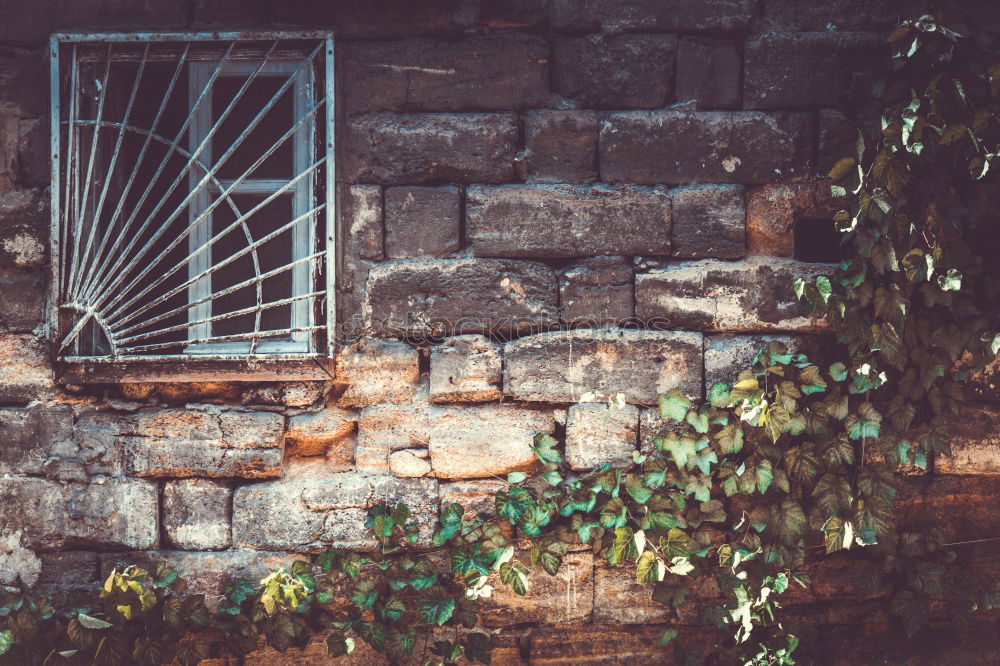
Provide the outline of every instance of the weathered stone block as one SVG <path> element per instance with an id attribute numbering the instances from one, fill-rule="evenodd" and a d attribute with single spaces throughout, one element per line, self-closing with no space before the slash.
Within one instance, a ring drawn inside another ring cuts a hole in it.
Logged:
<path id="1" fill-rule="evenodd" d="M 857 124 L 841 111 L 833 109 L 820 109 L 819 114 L 818 130 L 819 134 L 818 161 L 816 167 L 817 172 L 827 174 L 838 161 L 845 157 L 855 157 L 857 152 L 857 143 L 859 135 Z"/>
<path id="2" fill-rule="evenodd" d="M 693 185 L 670 190 L 673 207 L 672 242 L 674 256 L 682 258 L 739 258 L 745 254 L 746 239 L 745 226 L 745 206 L 742 185 Z"/>
<path id="3" fill-rule="evenodd" d="M 194 476 L 260 478 L 280 476 L 284 444 L 284 419 L 282 415 L 269 412 L 170 410 L 140 412 L 123 419 L 121 440 L 130 469 L 135 475 L 150 477 L 190 477 Z"/>
<path id="4" fill-rule="evenodd" d="M 466 211 L 467 237 L 476 256 L 530 257 L 571 257 L 601 255 L 668 254 L 670 247 L 671 201 L 665 190 L 658 188 L 641 188 L 625 186 L 512 185 L 497 187 L 470 186 L 467 195 Z"/>
<path id="5" fill-rule="evenodd" d="M 359 417 L 355 451 L 355 467 L 362 472 L 380 474 L 387 474 L 391 473 L 389 458 L 392 452 L 405 449 L 417 449 L 426 448 L 429 443 L 431 422 L 437 417 L 439 411 L 422 400 L 418 400 L 406 405 L 383 404 L 365 408 Z"/>
<path id="6" fill-rule="evenodd" d="M 698 109 L 731 109 L 739 107 L 742 63 L 736 41 L 728 39 L 693 37 L 680 38 L 677 59 L 676 89 L 675 96 L 679 102 L 695 100 Z"/>
<path id="7" fill-rule="evenodd" d="M 705 384 L 708 389 L 715 383 L 723 382 L 731 385 L 736 382 L 739 372 L 752 366 L 758 353 L 767 348 L 768 342 L 775 341 L 786 345 L 790 352 L 794 354 L 805 353 L 813 362 L 819 362 L 814 356 L 823 345 L 824 339 L 820 336 L 798 335 L 797 336 L 779 335 L 756 336 L 752 335 L 713 335 L 705 337 Z"/>
<path id="8" fill-rule="evenodd" d="M 574 101 L 583 108 L 655 108 L 664 106 L 672 96 L 674 65 L 678 39 L 673 35 L 597 34 L 584 37 L 556 38 L 553 50 L 554 84 L 555 92 Z"/>
<path id="9" fill-rule="evenodd" d="M 320 411 L 300 414 L 289 417 L 288 429 L 285 434 L 286 450 L 290 455 L 303 457 L 325 455 L 331 448 L 338 447 L 352 437 L 355 432 L 358 418 L 355 412 L 329 406 Z M 343 448 L 351 449 L 349 445 Z"/>
<path id="10" fill-rule="evenodd" d="M 515 117 L 508 114 L 426 114 L 398 115 L 382 113 L 357 117 L 349 123 L 345 138 L 345 178 L 351 182 L 372 182 L 382 184 L 418 184 L 442 181 L 461 183 L 477 182 L 500 183 L 512 179 L 514 158 L 517 149 L 518 131 Z"/>
<path id="11" fill-rule="evenodd" d="M 48 123 L 44 120 L 34 118 L 30 119 L 21 119 L 18 124 L 17 157 L 21 183 L 35 187 L 47 187 L 51 178 L 49 155 L 50 148 Z"/>
<path id="12" fill-rule="evenodd" d="M 164 486 L 162 500 L 163 529 L 166 537 L 172 546 L 182 550 L 219 550 L 229 547 L 231 540 L 230 530 L 232 490 L 227 483 L 206 479 L 186 479 L 167 482 Z"/>
<path id="13" fill-rule="evenodd" d="M 452 402 L 481 402 L 499 399 L 502 395 L 500 388 L 502 377 L 500 348 L 483 335 L 466 335 L 447 338 L 443 344 L 432 346 L 430 357 L 430 380 L 429 398 L 431 402 L 445 403 Z"/>
<path id="14" fill-rule="evenodd" d="M 599 124 L 595 113 L 587 111 L 546 111 L 532 111 L 525 117 L 526 165 L 526 177 L 529 182 L 546 183 L 589 183 L 596 179 L 596 161 Z"/>
<path id="15" fill-rule="evenodd" d="M 553 271 L 541 263 L 491 259 L 456 259 L 452 260 L 401 260 L 376 266 L 370 273 L 364 311 L 365 327 L 377 335 L 430 335 L 437 336 L 474 333 L 530 330 L 553 325 L 558 321 L 556 302 L 556 279 Z"/>
<path id="16" fill-rule="evenodd" d="M 580 403 L 570 407 L 566 427 L 566 443 L 565 458 L 570 467 L 576 470 L 586 470 L 595 469 L 605 464 L 619 467 L 633 463 L 632 455 L 636 450 L 638 430 L 639 409 L 633 405 L 627 405 L 622 408 L 612 407 L 599 403 Z"/>
<path id="17" fill-rule="evenodd" d="M 525 623 L 540 623 L 547 624 L 584 622 L 589 621 L 594 604 L 594 557 L 589 551 L 564 555 L 562 566 L 554 577 L 540 571 L 531 577 L 528 592 L 525 596 L 518 596 L 507 586 L 495 581 L 492 595 L 482 601 L 481 621 L 487 626 L 504 626 Z M 525 562 L 529 560 L 527 551 L 514 555 Z"/>
<path id="18" fill-rule="evenodd" d="M 417 478 L 427 476 L 431 473 L 431 462 L 427 459 L 429 455 L 427 449 L 406 449 L 389 454 L 389 469 L 394 476 L 406 478 Z"/>
<path id="19" fill-rule="evenodd" d="M 337 402 L 343 407 L 364 407 L 385 402 L 396 403 L 409 401 L 415 395 L 419 379 L 419 366 L 417 351 L 403 342 L 373 338 L 364 338 L 355 344 L 341 350 L 337 356 L 335 369 L 337 381 L 347 387 Z"/>
<path id="20" fill-rule="evenodd" d="M 55 550 L 72 547 L 147 549 L 155 546 L 158 540 L 158 491 L 155 483 L 139 479 L 106 479 L 103 484 L 77 484 L 67 485 L 36 477 L 0 476 L 0 524 L 10 531 L 23 530 L 26 545 L 34 550 Z"/>
<path id="21" fill-rule="evenodd" d="M 505 348 L 504 393 L 516 399 L 534 401 L 574 403 L 585 393 L 594 391 L 606 394 L 624 393 L 628 402 L 643 404 L 656 403 L 658 394 L 677 386 L 691 396 L 701 396 L 702 339 L 699 334 L 671 331 L 581 329 L 574 331 L 544 333 L 509 342 Z"/>
<path id="22" fill-rule="evenodd" d="M 665 268 L 636 275 L 636 315 L 643 322 L 664 321 L 674 328 L 709 331 L 750 331 L 791 329 L 806 330 L 820 328 L 820 323 L 808 317 L 806 308 L 793 294 L 793 281 L 799 277 L 808 279 L 823 274 L 832 274 L 833 267 L 826 264 L 810 264 L 787 260 L 752 260 L 735 263 L 710 260 L 671 264 Z"/>
<path id="23" fill-rule="evenodd" d="M 532 35 L 508 33 L 469 37 L 453 41 L 425 39 L 410 39 L 385 42 L 380 41 L 346 42 L 343 57 L 347 109 L 350 113 L 373 111 L 455 111 L 523 109 L 543 105 L 549 93 L 548 46 L 542 38 Z"/>
<path id="24" fill-rule="evenodd" d="M 641 0 L 630 2 L 609 0 L 551 0 L 549 7 L 550 21 L 555 27 L 582 30 L 600 29 L 612 32 L 643 30 L 684 31 L 731 31 L 745 28 L 754 16 L 755 3 L 751 0 L 702 0 L 698 2 L 687 0 Z"/>
<path id="25" fill-rule="evenodd" d="M 429 448 L 433 472 L 436 477 L 449 479 L 472 478 L 484 478 L 504 475 L 513 471 L 528 471 L 538 463 L 531 448 L 534 435 L 541 432 L 552 433 L 555 427 L 555 421 L 551 411 L 538 411 L 505 405 L 489 405 L 487 406 L 446 409 L 431 423 Z"/>
<path id="26" fill-rule="evenodd" d="M 52 392 L 54 388 L 54 379 L 52 369 L 49 363 L 47 345 L 41 340 L 31 335 L 9 334 L 0 334 L 0 359 L 3 359 L 4 371 L 0 379 L 0 404 L 26 404 Z"/>
<path id="27" fill-rule="evenodd" d="M 90 583 L 98 580 L 99 571 L 98 554 L 93 552 L 81 551 L 65 551 L 59 552 L 40 553 L 42 568 L 38 583 L 42 585 L 49 584 Z"/>
<path id="28" fill-rule="evenodd" d="M 72 26 L 77 29 L 93 28 L 101 30 L 182 27 L 187 25 L 188 3 L 178 0 L 163 2 L 155 0 L 99 0 L 82 4 L 57 0 L 42 0 L 30 6 L 14 4 L 5 8 L 5 20 L 0 29 L 0 42 L 7 44 L 41 46 L 55 29 Z"/>
<path id="29" fill-rule="evenodd" d="M 0 193 L 5 193 L 13 189 L 20 178 L 20 169 L 17 150 L 20 119 L 15 115 L 0 111 Z"/>
<path id="30" fill-rule="evenodd" d="M 636 111 L 611 113 L 602 123 L 600 138 L 601 179 L 611 182 L 651 183 L 760 183 L 809 175 L 812 138 L 812 120 L 807 113 L 780 113 L 664 110 L 647 112 Z"/>
<path id="31" fill-rule="evenodd" d="M 143 553 L 100 553 L 101 578 L 105 579 L 113 569 L 135 564 L 151 569 L 158 561 L 163 561 L 188 583 L 188 594 L 205 594 L 206 604 L 210 610 L 218 610 L 224 599 L 225 587 L 235 579 L 244 579 L 255 584 L 273 571 L 283 568 L 288 570 L 296 559 L 303 559 L 295 554 L 254 550 L 229 550 L 222 552 L 189 552 L 170 550 L 156 550 Z"/>
<path id="32" fill-rule="evenodd" d="M 596 561 L 595 566 L 595 585 L 594 622 L 612 624 L 647 624 L 666 621 L 672 614 L 672 608 L 652 600 L 653 585 L 636 583 L 634 572 L 631 567 L 625 566 L 611 567 L 602 561 Z"/>
<path id="33" fill-rule="evenodd" d="M 876 59 L 877 36 L 873 33 L 818 32 L 809 33 L 770 32 L 762 34 L 747 41 L 745 49 L 744 104 L 750 109 L 802 108 L 834 106 L 848 94 L 854 73 Z"/>
<path id="34" fill-rule="evenodd" d="M 27 408 L 0 408 L 0 474 L 23 474 L 40 475 L 45 473 L 44 464 L 51 454 L 54 447 L 64 443 L 73 436 L 73 414 L 68 406 L 33 405 Z"/>
<path id="35" fill-rule="evenodd" d="M 595 327 L 618 324 L 631 320 L 634 315 L 633 267 L 621 257 L 595 257 L 583 260 L 562 271 L 560 275 L 560 301 L 563 321 L 575 326 Z"/>
<path id="36" fill-rule="evenodd" d="M 1000 411 L 993 406 L 966 405 L 959 416 L 949 416 L 950 442 L 952 456 L 937 455 L 934 468 L 936 473 L 993 476 L 1000 475 L 1000 435 L 996 427 L 1000 420 Z"/>
<path id="37" fill-rule="evenodd" d="M 233 543 L 239 547 L 307 552 L 314 552 L 327 547 L 355 549 L 371 549 L 377 545 L 370 531 L 364 527 L 364 519 L 368 508 L 381 501 L 392 503 L 403 501 L 409 505 L 421 529 L 421 536 L 425 543 L 432 532 L 438 510 L 437 481 L 425 479 L 399 479 L 389 476 L 364 476 L 355 472 L 297 479 L 293 478 L 244 486 L 236 489 L 233 502 Z"/>
<path id="38" fill-rule="evenodd" d="M 820 189 L 829 190 L 828 183 L 822 182 L 818 184 L 813 183 L 765 185 L 748 190 L 747 215 L 747 242 L 749 254 L 785 257 L 793 256 L 795 249 L 795 222 L 800 216 L 823 215 L 825 202 Z"/>
<path id="39" fill-rule="evenodd" d="M 46 219 L 48 215 L 47 204 L 36 189 L 18 189 L 6 193 L 0 192 L 0 268 L 34 268 L 43 266 L 47 260 L 47 236 Z"/>
<path id="40" fill-rule="evenodd" d="M 492 517 L 496 516 L 495 499 L 496 492 L 508 489 L 509 485 L 506 481 L 482 479 L 483 480 L 466 480 L 440 484 L 440 495 L 442 508 L 453 503 L 461 504 L 466 510 L 465 517 L 470 520 L 477 514 L 484 517 Z"/>
<path id="41" fill-rule="evenodd" d="M 461 205 L 459 188 L 453 186 L 439 187 L 413 187 L 388 187 L 385 194 L 386 255 L 390 258 L 442 257 L 459 250 Z"/>
<path id="42" fill-rule="evenodd" d="M 46 58 L 40 53 L 22 49 L 5 49 L 0 56 L 0 101 L 0 111 L 16 117 L 39 117 L 47 113 L 48 99 L 48 64 Z M 17 42 L 9 32 L 11 26 L 17 21 L 10 21 L 10 12 L 6 11 L 4 25 L 0 27 L 0 42 L 9 45 Z M 38 7 L 29 8 L 25 6 L 21 8 L 24 14 L 33 14 L 37 11 L 45 11 Z M 39 46 L 48 36 L 49 30 L 38 41 Z"/>
<path id="43" fill-rule="evenodd" d="M 380 260 L 384 257 L 383 246 L 384 231 L 383 226 L 383 201 L 382 188 L 376 185 L 352 185 L 349 189 L 348 211 L 345 216 L 349 222 L 348 235 L 349 251 L 361 259 Z"/>

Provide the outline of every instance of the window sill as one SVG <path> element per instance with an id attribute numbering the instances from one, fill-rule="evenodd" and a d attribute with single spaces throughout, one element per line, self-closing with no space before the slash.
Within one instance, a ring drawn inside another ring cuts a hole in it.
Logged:
<path id="1" fill-rule="evenodd" d="M 250 357 L 243 355 L 230 358 L 199 359 L 193 356 L 164 357 L 154 360 L 121 360 L 69 357 L 60 362 L 57 384 L 93 384 L 183 382 L 265 382 L 288 381 L 329 381 L 333 374 L 333 360 L 324 356 L 291 355 L 287 356 L 265 355 Z"/>

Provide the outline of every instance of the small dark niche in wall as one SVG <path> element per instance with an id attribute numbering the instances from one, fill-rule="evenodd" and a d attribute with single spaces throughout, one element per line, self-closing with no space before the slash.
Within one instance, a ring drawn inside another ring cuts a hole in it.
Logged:
<path id="1" fill-rule="evenodd" d="M 842 236 L 831 218 L 800 218 L 795 221 L 794 236 L 794 257 L 802 262 L 823 263 L 837 263 L 845 258 L 845 247 L 841 244 Z"/>

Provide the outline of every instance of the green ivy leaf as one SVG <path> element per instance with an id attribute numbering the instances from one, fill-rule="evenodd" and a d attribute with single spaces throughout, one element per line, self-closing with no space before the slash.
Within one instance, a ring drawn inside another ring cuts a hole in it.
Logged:
<path id="1" fill-rule="evenodd" d="M 716 383 L 709 389 L 709 401 L 712 406 L 721 409 L 727 407 L 730 402 L 730 394 L 728 385 L 724 383 Z"/>
<path id="2" fill-rule="evenodd" d="M 429 624 L 443 626 L 453 615 L 456 605 L 456 600 L 451 597 L 438 600 L 427 600 L 420 603 L 418 607 L 418 611 L 423 621 Z"/>
<path id="3" fill-rule="evenodd" d="M 555 448 L 558 444 L 557 440 L 548 434 L 540 433 L 535 435 L 531 449 L 542 463 L 555 463 L 557 464 L 562 462 L 562 457 Z"/>
<path id="4" fill-rule="evenodd" d="M 665 419 L 671 419 L 679 422 L 684 420 L 691 405 L 691 400 L 679 389 L 675 388 L 670 390 L 667 394 L 659 396 L 659 408 L 661 417 Z"/>
<path id="5" fill-rule="evenodd" d="M 874 439 L 879 437 L 882 417 L 868 402 L 860 405 L 856 414 L 852 414 L 848 416 L 845 424 L 848 430 L 848 434 L 851 439 L 858 440 L 863 438 Z"/>
<path id="6" fill-rule="evenodd" d="M 7 653 L 13 645 L 14 641 L 12 631 L 8 630 L 0 632 L 0 655 Z"/>

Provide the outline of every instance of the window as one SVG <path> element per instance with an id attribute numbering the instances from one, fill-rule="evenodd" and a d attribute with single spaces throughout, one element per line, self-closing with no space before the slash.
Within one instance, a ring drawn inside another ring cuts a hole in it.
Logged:
<path id="1" fill-rule="evenodd" d="M 52 146 L 53 328 L 61 359 L 71 362 L 191 359 L 314 359 L 322 353 L 333 309 L 332 274 L 333 184 L 332 38 L 323 33 L 215 33 L 186 35 L 166 34 L 54 35 L 51 42 L 52 75 Z"/>

